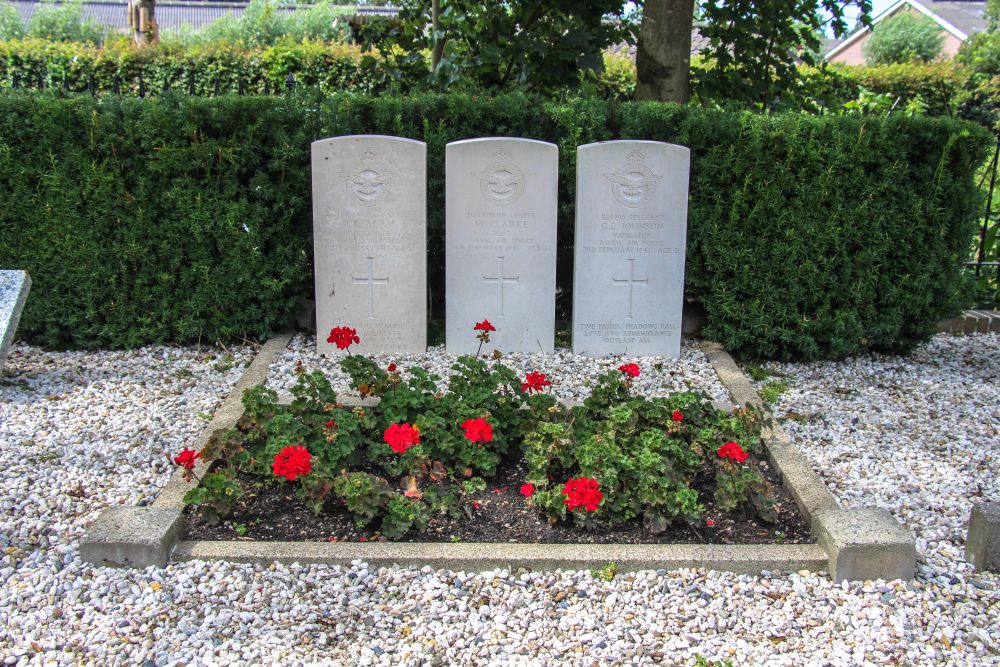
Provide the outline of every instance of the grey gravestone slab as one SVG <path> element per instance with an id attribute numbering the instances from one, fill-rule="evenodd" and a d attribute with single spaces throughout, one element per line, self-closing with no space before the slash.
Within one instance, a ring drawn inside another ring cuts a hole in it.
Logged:
<path id="1" fill-rule="evenodd" d="M 426 144 L 418 141 L 388 136 L 362 135 L 326 139 L 312 143 L 312 160 L 317 346 L 322 355 L 338 350 L 335 345 L 325 342 L 331 328 L 341 325 L 357 329 L 361 342 L 350 350 L 359 353 L 423 353 L 426 349 Z"/>
<path id="2" fill-rule="evenodd" d="M 554 349 L 557 190 L 558 174 L 558 149 L 554 144 L 521 138 L 482 138 L 449 143 L 446 148 L 446 344 L 449 354 L 472 354 L 479 347 L 472 327 L 486 318 L 498 329 L 491 336 L 491 347 L 507 352 L 548 352 Z"/>
<path id="3" fill-rule="evenodd" d="M 966 559 L 980 570 L 1000 573 L 1000 502 L 979 502 L 973 505 L 968 525 L 966 549 Z"/>
<path id="4" fill-rule="evenodd" d="M 611 141 L 578 147 L 573 326 L 573 353 L 591 356 L 627 355 L 680 357 L 690 151 L 685 147 L 650 141 Z"/>
<path id="5" fill-rule="evenodd" d="M 31 284 L 30 278 L 25 271 L 17 270 L 0 270 L 0 374 L 2 374 L 6 358 L 13 341 L 18 322 L 29 292 Z"/>

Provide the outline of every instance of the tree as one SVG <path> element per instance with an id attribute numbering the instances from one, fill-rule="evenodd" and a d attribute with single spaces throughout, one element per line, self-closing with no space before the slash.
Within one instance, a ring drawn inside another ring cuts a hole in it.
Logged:
<path id="1" fill-rule="evenodd" d="M 699 3 L 700 33 L 710 43 L 702 53 L 702 62 L 692 69 L 692 84 L 701 96 L 712 99 L 733 100 L 764 108 L 778 95 L 800 82 L 797 63 L 816 64 L 821 32 L 828 25 L 839 38 L 847 32 L 845 9 L 853 4 L 860 8 L 863 22 L 868 25 L 872 0 L 705 0 Z M 663 91 L 682 89 L 682 84 L 663 81 L 667 73 L 677 77 L 686 72 L 690 51 L 675 44 L 671 50 L 671 60 L 637 56 L 638 80 L 647 82 L 642 95 L 647 99 L 669 99 Z M 680 40 L 681 25 L 672 26 L 669 38 L 661 23 L 661 30 L 640 30 L 639 53 L 654 52 L 656 41 Z M 658 16 L 667 11 L 690 32 L 690 20 L 685 18 L 685 9 L 678 0 L 646 0 L 644 12 L 652 8 Z"/>
<path id="2" fill-rule="evenodd" d="M 9 40 L 18 39 L 24 36 L 25 30 L 17 10 L 12 4 L 4 3 L 0 5 L 0 40 Z"/>
<path id="3" fill-rule="evenodd" d="M 126 6 L 128 14 L 128 23 L 133 32 L 133 39 L 138 44 L 158 43 L 159 39 L 159 31 L 155 16 L 155 0 L 129 0 Z"/>
<path id="4" fill-rule="evenodd" d="M 906 11 L 900 11 L 877 24 L 864 46 L 864 53 L 867 64 L 871 66 L 917 61 L 930 62 L 940 55 L 944 38 L 939 27 L 931 18 Z"/>
<path id="5" fill-rule="evenodd" d="M 403 0 L 399 16 L 401 26 L 382 48 L 398 45 L 409 61 L 422 59 L 421 52 L 431 52 L 431 81 L 441 87 L 449 87 L 463 80 L 482 88 L 506 90 L 517 89 L 547 92 L 578 84 L 580 71 L 599 70 L 603 67 L 602 50 L 613 44 L 631 40 L 630 23 L 624 18 L 622 0 L 507 0 L 495 3 L 473 3 L 462 0 Z"/>
<path id="6" fill-rule="evenodd" d="M 83 14 L 83 0 L 68 0 L 59 4 L 49 0 L 43 0 L 37 6 L 28 23 L 26 31 L 27 36 L 41 38 L 56 41 L 101 43 L 104 39 L 105 29 Z"/>
<path id="7" fill-rule="evenodd" d="M 692 0 L 646 0 L 644 4 L 636 58 L 637 75 L 635 96 L 637 100 L 654 100 L 684 103 L 688 101 L 689 93 L 691 35 L 694 11 Z"/>

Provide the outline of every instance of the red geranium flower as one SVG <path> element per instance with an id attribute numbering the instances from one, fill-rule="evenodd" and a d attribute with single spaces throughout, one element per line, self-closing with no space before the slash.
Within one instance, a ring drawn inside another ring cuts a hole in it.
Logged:
<path id="1" fill-rule="evenodd" d="M 187 448 L 184 448 L 178 456 L 173 459 L 173 462 L 177 465 L 185 468 L 191 471 L 195 466 L 196 459 L 200 458 L 201 453 Z"/>
<path id="2" fill-rule="evenodd" d="M 282 449 L 280 453 L 276 455 L 273 463 L 272 470 L 275 475 L 284 477 L 289 481 L 293 481 L 298 477 L 308 474 L 311 470 L 311 455 L 305 447 L 299 446 L 289 446 Z"/>
<path id="3" fill-rule="evenodd" d="M 490 442 L 493 438 L 493 433 L 492 426 L 483 418 L 468 419 L 462 423 L 462 427 L 465 431 L 464 436 L 472 442 Z"/>
<path id="4" fill-rule="evenodd" d="M 496 329 L 486 318 L 483 321 L 475 324 L 474 330 L 478 331 L 487 332 L 496 331 Z"/>
<path id="5" fill-rule="evenodd" d="M 680 411 L 674 410 L 672 416 L 672 420 L 675 421 L 679 422 L 683 420 L 684 419 L 684 415 Z"/>
<path id="6" fill-rule="evenodd" d="M 411 446 L 420 444 L 420 435 L 418 429 L 412 426 L 408 422 L 401 424 L 392 424 L 384 431 L 384 441 L 396 452 L 401 454 L 406 452 Z"/>
<path id="7" fill-rule="evenodd" d="M 728 442 L 718 449 L 717 452 L 718 456 L 730 459 L 739 463 L 743 463 L 748 457 L 748 453 L 743 450 L 737 442 Z"/>
<path id="8" fill-rule="evenodd" d="M 564 503 L 570 511 L 582 508 L 588 512 L 595 512 L 604 495 L 599 491 L 599 483 L 593 478 L 579 477 L 568 481 L 564 486 L 562 493 L 566 496 Z"/>
<path id="9" fill-rule="evenodd" d="M 332 429 L 336 427 L 336 423 L 334 419 L 330 419 L 329 421 L 325 422 L 324 426 L 328 429 Z"/>
<path id="10" fill-rule="evenodd" d="M 338 349 L 347 349 L 352 343 L 360 343 L 360 340 L 355 329 L 347 327 L 335 327 L 331 329 L 330 334 L 327 339 L 328 343 L 336 345 Z"/>
<path id="11" fill-rule="evenodd" d="M 640 368 L 637 364 L 633 363 L 629 363 L 618 367 L 618 370 L 622 373 L 632 378 L 639 377 L 640 373 Z"/>
<path id="12" fill-rule="evenodd" d="M 394 363 L 390 363 L 387 368 L 388 372 L 392 373 L 396 371 L 398 366 Z"/>
<path id="13" fill-rule="evenodd" d="M 533 391 L 539 392 L 543 391 L 546 386 L 550 386 L 551 382 L 547 380 L 545 374 L 540 372 L 528 372 L 522 385 L 521 391 L 529 393 Z"/>
<path id="14" fill-rule="evenodd" d="M 527 497 L 531 497 L 535 490 L 534 484 L 530 483 L 524 483 L 520 488 L 520 493 Z"/>

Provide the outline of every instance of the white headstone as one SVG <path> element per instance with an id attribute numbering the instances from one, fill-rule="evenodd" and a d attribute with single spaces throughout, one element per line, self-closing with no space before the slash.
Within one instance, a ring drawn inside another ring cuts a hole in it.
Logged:
<path id="1" fill-rule="evenodd" d="M 578 148 L 573 321 L 573 353 L 591 356 L 623 355 L 680 357 L 690 151 L 685 147 L 650 141 L 614 141 L 584 145 Z"/>
<path id="2" fill-rule="evenodd" d="M 504 352 L 548 352 L 554 348 L 557 189 L 558 175 L 558 148 L 552 143 L 516 138 L 486 138 L 453 142 L 446 146 L 446 345 L 450 354 L 473 354 L 479 345 L 472 327 L 485 318 L 498 329 L 491 336 L 491 346 Z"/>
<path id="3" fill-rule="evenodd" d="M 326 139 L 312 143 L 313 214 L 317 335 L 317 351 L 326 354 L 338 349 L 326 339 L 332 327 L 344 326 L 356 329 L 361 342 L 351 352 L 423 353 L 426 349 L 426 144 L 418 141 L 388 136 L 362 135 Z"/>
<path id="4" fill-rule="evenodd" d="M 0 270 L 0 375 L 2 373 L 7 355 L 12 344 L 19 319 L 31 285 L 31 279 L 25 271 L 17 270 Z"/>

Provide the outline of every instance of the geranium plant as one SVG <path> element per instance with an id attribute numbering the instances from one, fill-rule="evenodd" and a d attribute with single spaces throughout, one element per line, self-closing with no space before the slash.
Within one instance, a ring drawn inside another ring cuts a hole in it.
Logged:
<path id="1" fill-rule="evenodd" d="M 367 357 L 350 354 L 349 348 L 360 341 L 355 329 L 341 325 L 332 329 L 327 340 L 349 353 L 338 362 L 360 396 L 379 398 L 377 405 L 348 406 L 340 401 L 322 371 L 308 372 L 298 364 L 290 405 L 280 405 L 275 391 L 259 386 L 244 395 L 245 413 L 234 429 L 215 435 L 203 451 L 183 450 L 174 461 L 191 475 L 198 459 L 217 463 L 185 500 L 199 506 L 204 517 L 213 522 L 226 515 L 243 493 L 240 474 L 250 473 L 297 489 L 298 496 L 315 512 L 342 505 L 358 527 L 375 529 L 388 539 L 424 529 L 436 514 L 471 517 L 482 505 L 473 498 L 485 490 L 503 460 L 524 458 L 527 472 L 518 489 L 522 501 L 553 521 L 569 521 L 584 527 L 614 526 L 640 519 L 649 530 L 662 531 L 673 521 L 701 522 L 703 509 L 694 485 L 697 478 L 715 478 L 717 506 L 769 518 L 769 492 L 751 457 L 759 444 L 759 419 L 752 413 L 725 414 L 714 409 L 705 395 L 687 392 L 653 400 L 635 396 L 633 382 L 643 373 L 639 364 L 628 362 L 602 376 L 584 405 L 570 409 L 558 403 L 551 393 L 552 380 L 539 369 L 520 376 L 502 363 L 500 352 L 457 358 L 445 390 L 440 389 L 442 378 L 419 367 L 400 369 L 394 362 L 383 368 Z M 497 329 L 486 319 L 471 327 L 481 345 Z"/>

